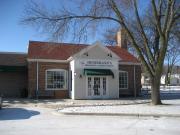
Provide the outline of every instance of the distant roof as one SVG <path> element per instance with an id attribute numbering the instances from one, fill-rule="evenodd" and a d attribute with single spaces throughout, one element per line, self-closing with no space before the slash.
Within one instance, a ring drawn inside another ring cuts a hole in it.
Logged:
<path id="1" fill-rule="evenodd" d="M 9 52 L 0 52 L 0 66 L 25 66 L 27 65 L 26 60 L 27 62 L 27 54 L 25 53 Z"/>
<path id="2" fill-rule="evenodd" d="M 49 59 L 62 60 L 66 60 L 71 56 L 77 53 L 83 49 L 89 46 L 90 45 L 84 44 L 80 44 L 62 43 L 45 42 L 35 41 L 30 41 L 29 43 L 28 54 L 28 58 L 31 59 Z M 117 46 L 105 46 L 112 51 L 121 58 L 123 62 L 130 62 L 137 63 L 139 62 L 136 57 L 135 57 L 126 50 L 121 48 Z"/>

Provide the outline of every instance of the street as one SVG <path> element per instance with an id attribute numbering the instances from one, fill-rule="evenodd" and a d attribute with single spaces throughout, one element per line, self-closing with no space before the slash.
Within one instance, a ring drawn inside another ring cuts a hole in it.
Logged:
<path id="1" fill-rule="evenodd" d="M 180 130 L 179 126 L 180 124 L 180 118 L 170 118 L 164 117 L 160 118 L 146 117 L 141 118 L 133 117 L 127 117 L 105 116 L 73 116 L 61 115 L 53 109 L 42 108 L 38 107 L 24 107 L 20 108 L 3 108 L 0 112 L 0 135 L 30 135 L 34 134 L 53 135 L 57 134 L 66 135 L 78 134 L 81 135 L 122 135 L 145 135 L 143 134 L 150 135 L 180 135 Z"/>

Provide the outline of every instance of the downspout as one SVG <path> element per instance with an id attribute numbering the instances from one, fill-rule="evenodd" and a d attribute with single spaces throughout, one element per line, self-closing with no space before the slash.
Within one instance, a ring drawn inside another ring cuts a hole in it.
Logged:
<path id="1" fill-rule="evenodd" d="M 36 80 L 37 80 L 36 84 L 37 82 L 36 87 L 36 99 L 38 99 L 38 93 L 39 89 L 38 91 L 39 83 L 38 78 L 40 77 L 38 76 L 39 70 L 39 64 L 37 60 L 36 67 Z"/>
<path id="2" fill-rule="evenodd" d="M 136 93 L 137 95 L 136 88 L 136 76 L 135 78 L 136 74 L 136 68 L 134 64 L 134 96 L 136 99 Z"/>

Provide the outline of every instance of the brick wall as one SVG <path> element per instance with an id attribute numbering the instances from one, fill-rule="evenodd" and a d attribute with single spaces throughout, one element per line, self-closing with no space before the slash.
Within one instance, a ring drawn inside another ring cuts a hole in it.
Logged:
<path id="1" fill-rule="evenodd" d="M 39 91 L 44 91 L 45 89 L 45 78 L 46 70 L 51 69 L 64 69 L 68 71 L 69 67 L 69 64 L 67 63 L 51 63 L 43 62 L 39 62 L 39 71 L 38 75 L 39 87 L 38 86 Z M 36 90 L 37 86 L 37 71 L 36 73 L 37 63 L 35 62 L 29 62 L 28 65 L 28 85 L 29 97 L 35 97 Z M 55 97 L 53 98 L 68 98 L 69 94 L 68 95 L 68 90 L 66 89 L 64 90 L 56 90 L 54 91 Z"/>
<path id="2" fill-rule="evenodd" d="M 27 87 L 27 71 L 22 71 L 24 72 L 0 72 L 0 96 L 3 95 L 3 97 L 22 97 L 27 96 L 22 94 L 25 94 Z"/>
<path id="3" fill-rule="evenodd" d="M 141 67 L 136 65 L 135 68 L 135 78 L 136 84 L 134 88 L 134 66 L 130 65 L 119 65 L 119 70 L 126 71 L 128 72 L 128 89 L 121 89 L 120 92 L 120 96 L 123 95 L 130 95 L 134 96 L 135 94 L 135 88 L 136 90 L 136 94 L 138 95 L 140 91 L 141 87 Z M 69 63 L 55 63 L 39 62 L 39 75 L 38 73 L 39 79 L 39 91 L 45 91 L 45 78 L 46 70 L 49 69 L 64 69 L 68 71 L 69 67 Z M 36 81 L 37 76 L 36 69 L 36 62 L 29 62 L 28 65 L 28 85 L 29 97 L 35 97 L 36 86 L 37 79 Z M 55 97 L 53 98 L 67 98 L 69 97 L 68 90 L 55 90 L 54 93 L 55 93 Z"/>
<path id="4" fill-rule="evenodd" d="M 128 72 L 128 89 L 120 89 L 120 93 L 119 91 L 120 96 L 125 95 L 130 95 L 135 96 L 135 89 L 136 91 L 136 97 L 139 93 L 141 88 L 141 67 L 137 65 L 135 67 L 135 81 L 136 85 L 134 87 L 134 66 L 132 65 L 119 65 L 119 70 L 120 70 Z"/>
<path id="5" fill-rule="evenodd" d="M 141 82 L 141 75 L 142 71 L 141 70 L 141 66 L 136 66 L 136 75 L 135 73 L 136 87 L 137 95 L 140 94 L 141 88 L 142 87 Z"/>

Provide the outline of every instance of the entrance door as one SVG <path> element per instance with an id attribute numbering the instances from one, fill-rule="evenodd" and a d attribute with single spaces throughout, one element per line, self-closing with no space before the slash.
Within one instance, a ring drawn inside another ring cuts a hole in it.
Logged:
<path id="1" fill-rule="evenodd" d="M 93 92 L 94 96 L 100 96 L 101 90 L 100 92 L 101 86 L 101 78 L 99 77 L 94 77 L 94 81 Z"/>
<path id="2" fill-rule="evenodd" d="M 87 77 L 88 91 L 88 96 L 94 98 L 92 97 L 96 98 L 97 96 L 97 98 L 101 97 L 105 97 L 107 94 L 107 84 L 106 77 L 93 76 L 89 76 Z"/>

